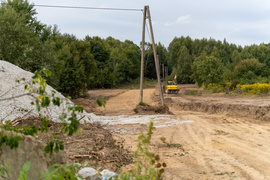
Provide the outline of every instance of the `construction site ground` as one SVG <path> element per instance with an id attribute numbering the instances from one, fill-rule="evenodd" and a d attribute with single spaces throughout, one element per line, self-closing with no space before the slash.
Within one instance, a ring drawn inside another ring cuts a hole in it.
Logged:
<path id="1" fill-rule="evenodd" d="M 255 97 L 239 95 L 219 94 L 211 94 L 205 91 L 200 90 L 194 85 L 180 85 L 180 90 L 179 94 L 164 94 L 165 102 L 169 107 L 172 114 L 160 115 L 157 114 L 152 117 L 156 129 L 152 137 L 152 142 L 151 149 L 161 157 L 161 161 L 165 162 L 167 166 L 165 170 L 164 179 L 192 179 L 196 180 L 203 179 L 247 179 L 262 180 L 270 179 L 270 123 L 269 108 L 270 100 L 269 96 L 259 96 Z M 117 89 L 115 90 L 93 90 L 89 91 L 89 99 L 78 99 L 77 102 L 83 104 L 89 111 L 98 115 L 115 117 L 118 116 L 133 117 L 137 114 L 132 110 L 139 104 L 139 90 L 129 90 Z M 142 132 L 146 132 L 149 121 L 135 121 L 132 123 L 109 123 L 103 127 L 112 132 L 115 139 L 124 143 L 124 147 L 130 151 L 136 150 L 138 141 L 137 138 Z M 143 101 L 148 104 L 153 105 L 158 105 L 159 101 L 158 91 L 157 87 L 143 90 Z M 106 107 L 97 107 L 93 102 L 100 94 L 107 100 Z M 200 95 L 184 95 L 190 90 L 200 91 Z M 160 140 L 160 138 L 166 138 L 165 143 Z M 141 117 L 147 116 L 146 112 Z"/>

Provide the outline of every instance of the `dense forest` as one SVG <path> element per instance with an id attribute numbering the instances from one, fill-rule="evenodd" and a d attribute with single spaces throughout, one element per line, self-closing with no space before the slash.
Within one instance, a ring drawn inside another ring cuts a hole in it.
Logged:
<path id="1" fill-rule="evenodd" d="M 123 42 L 109 36 L 105 39 L 95 36 L 91 36 L 87 35 L 84 39 L 78 39 L 74 35 L 66 34 L 61 34 L 57 26 L 49 26 L 37 20 L 34 5 L 24 0 L 9 0 L 5 3 L 2 3 L 0 9 L 0 59 L 10 62 L 24 69 L 32 72 L 46 68 L 52 70 L 52 76 L 48 79 L 48 83 L 56 89 L 65 94 L 74 97 L 78 97 L 85 89 L 102 88 L 112 88 L 124 83 L 132 82 L 139 79 L 140 71 L 141 50 L 139 46 L 128 40 Z M 157 43 L 156 48 L 160 63 L 160 68 L 162 64 L 168 67 L 171 77 L 177 74 L 179 83 L 196 83 L 200 85 L 212 83 L 224 84 L 226 82 L 248 84 L 259 82 L 269 82 L 270 70 L 270 48 L 269 44 L 252 45 L 243 47 L 228 43 L 225 39 L 221 41 L 213 39 L 196 39 L 194 40 L 189 37 L 175 37 L 170 44 L 168 48 L 164 47 L 161 43 Z M 153 50 L 151 43 L 146 43 L 145 57 L 145 78 L 156 78 Z"/>

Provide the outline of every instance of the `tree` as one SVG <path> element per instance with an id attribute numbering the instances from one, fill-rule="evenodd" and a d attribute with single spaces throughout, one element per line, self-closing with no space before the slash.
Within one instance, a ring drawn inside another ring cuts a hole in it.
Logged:
<path id="1" fill-rule="evenodd" d="M 2 59 L 17 65 L 22 68 L 33 72 L 36 70 L 40 70 L 45 67 L 49 66 L 55 62 L 55 56 L 53 48 L 50 42 L 42 42 L 40 39 L 39 34 L 35 33 L 34 26 L 38 26 L 38 23 L 32 15 L 36 14 L 34 9 L 33 11 L 33 6 L 26 1 L 18 0 L 14 0 L 2 5 L 0 8 L 0 59 Z"/>
<path id="2" fill-rule="evenodd" d="M 205 59 L 206 60 L 200 60 L 205 57 L 201 57 L 201 58 L 196 60 L 193 65 L 193 71 L 194 69 L 192 76 L 195 81 L 196 82 L 200 85 L 202 85 L 202 83 L 205 83 L 206 85 L 210 83 L 219 83 L 222 79 L 224 70 L 223 68 L 223 64 L 220 59 L 215 58 L 217 57 L 210 56 Z"/>
<path id="3" fill-rule="evenodd" d="M 12 7 L 19 15 L 20 13 L 20 17 L 25 17 L 25 24 L 28 26 L 32 27 L 35 33 L 40 34 L 43 29 L 46 26 L 40 22 L 40 20 L 39 22 L 35 16 L 37 13 L 35 9 L 34 8 L 34 4 L 28 4 L 30 3 L 26 0 L 7 0 L 7 5 Z"/>
<path id="4" fill-rule="evenodd" d="M 235 67 L 234 72 L 236 76 L 236 77 L 240 78 L 245 76 L 245 74 L 249 72 L 250 75 L 251 73 L 251 72 L 256 75 L 259 75 L 260 74 L 263 67 L 263 64 L 258 61 L 258 59 L 247 59 L 240 61 Z"/>
<path id="5" fill-rule="evenodd" d="M 91 51 L 90 51 L 93 55 L 98 67 L 98 68 L 102 68 L 106 67 L 106 63 L 108 62 L 110 56 L 110 52 L 108 47 L 106 46 L 104 41 L 99 37 L 95 36 L 95 37 L 86 36 L 85 39 L 85 41 L 89 42 L 91 46 Z"/>
<path id="6" fill-rule="evenodd" d="M 232 54 L 231 60 L 232 58 L 232 63 L 235 65 L 239 63 L 241 61 L 240 52 L 239 54 L 238 50 L 234 50 Z"/>
<path id="7" fill-rule="evenodd" d="M 188 48 L 187 50 L 186 46 L 182 46 L 179 52 L 179 55 L 177 59 L 177 64 L 175 66 L 177 74 L 178 79 L 178 83 L 179 82 L 183 84 L 192 82 L 191 81 L 190 77 L 191 73 L 191 70 L 192 58 L 190 54 L 189 53 Z"/>

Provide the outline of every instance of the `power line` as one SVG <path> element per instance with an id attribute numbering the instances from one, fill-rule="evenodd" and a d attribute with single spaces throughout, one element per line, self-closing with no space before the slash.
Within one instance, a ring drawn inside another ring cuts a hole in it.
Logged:
<path id="1" fill-rule="evenodd" d="M 106 8 L 90 7 L 74 6 L 65 6 L 49 5 L 37 5 L 33 4 L 33 6 L 40 7 L 55 8 L 61 8 L 76 9 L 81 9 L 96 10 L 109 10 L 124 11 L 143 11 L 143 9 L 136 9 L 120 8 Z M 6 3 L 0 3 L 3 4 L 8 4 Z"/>

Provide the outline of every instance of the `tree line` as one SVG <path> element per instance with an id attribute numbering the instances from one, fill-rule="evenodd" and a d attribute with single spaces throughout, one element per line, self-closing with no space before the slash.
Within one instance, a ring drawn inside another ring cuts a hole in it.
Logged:
<path id="1" fill-rule="evenodd" d="M 228 43 L 225 38 L 223 41 L 212 39 L 197 39 L 193 40 L 189 36 L 185 37 L 175 37 L 168 47 L 169 58 L 169 65 L 172 67 L 173 73 L 178 75 L 178 81 L 181 83 L 190 83 L 197 82 L 199 85 L 212 83 L 223 84 L 227 82 L 233 82 L 243 84 L 252 84 L 257 82 L 266 83 L 270 83 L 270 48 L 269 44 L 252 45 L 243 47 Z"/>
<path id="2" fill-rule="evenodd" d="M 0 6 L 0 59 L 10 62 L 24 69 L 32 72 L 46 68 L 52 70 L 52 76 L 48 79 L 48 83 L 60 92 L 73 97 L 78 97 L 84 91 L 88 89 L 99 88 L 111 88 L 123 83 L 132 82 L 139 79 L 140 71 L 141 50 L 139 46 L 128 40 L 122 41 L 109 37 L 103 39 L 97 36 L 91 36 L 87 35 L 84 39 L 79 39 L 75 36 L 70 34 L 61 34 L 57 26 L 52 26 L 44 24 L 35 17 L 37 13 L 32 4 L 25 0 L 8 0 Z M 199 85 L 213 83 L 218 83 L 238 81 L 240 83 L 268 82 L 270 71 L 270 50 L 268 44 L 254 45 L 242 47 L 234 44 L 229 44 L 224 38 L 223 42 L 212 39 L 196 39 L 194 40 L 189 37 L 175 37 L 167 48 L 159 42 L 156 46 L 160 67 L 163 64 L 168 67 L 171 77 L 177 74 L 179 83 L 198 83 Z M 145 58 L 145 77 L 151 79 L 156 77 L 153 51 L 151 43 L 146 43 Z"/>

